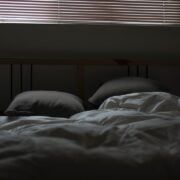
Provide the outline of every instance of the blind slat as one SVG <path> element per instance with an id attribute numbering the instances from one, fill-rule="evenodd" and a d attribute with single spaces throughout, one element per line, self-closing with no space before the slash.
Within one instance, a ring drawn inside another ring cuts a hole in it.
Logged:
<path id="1" fill-rule="evenodd" d="M 50 24 L 73 23 L 115 23 L 156 24 L 180 24 L 180 0 L 0 0 L 0 23 L 46 23 Z"/>

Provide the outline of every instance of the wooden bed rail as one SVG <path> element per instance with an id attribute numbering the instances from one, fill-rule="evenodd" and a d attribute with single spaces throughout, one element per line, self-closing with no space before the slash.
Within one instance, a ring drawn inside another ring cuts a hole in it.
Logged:
<path id="1" fill-rule="evenodd" d="M 140 62 L 134 62 L 130 60 L 122 59 L 75 59 L 57 58 L 53 58 L 37 57 L 33 57 L 29 58 L 23 57 L 15 58 L 17 57 L 0 57 L 0 64 L 28 64 L 49 65 L 57 65 L 55 64 L 64 65 L 79 65 L 83 66 L 88 65 L 121 65 L 136 64 L 140 64 Z"/>
<path id="2" fill-rule="evenodd" d="M 180 60 L 144 60 L 130 59 L 110 58 L 84 58 L 79 59 L 75 58 L 76 59 L 64 58 L 57 58 L 51 57 L 53 58 L 45 57 L 0 57 L 0 64 L 39 64 L 37 65 L 49 64 L 54 65 L 52 64 L 67 65 L 84 65 L 82 66 L 89 65 L 146 65 L 165 66 L 179 66 L 180 64 Z"/>

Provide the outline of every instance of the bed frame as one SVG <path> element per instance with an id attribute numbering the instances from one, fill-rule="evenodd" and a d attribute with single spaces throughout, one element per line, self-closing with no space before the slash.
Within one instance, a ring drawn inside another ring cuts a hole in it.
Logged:
<path id="1" fill-rule="evenodd" d="M 75 65 L 77 68 L 77 72 L 76 77 L 77 75 L 77 81 L 79 96 L 84 99 L 84 85 L 85 77 L 84 79 L 85 71 L 85 66 L 94 65 L 100 66 L 101 65 L 110 65 L 127 66 L 127 75 L 130 76 L 130 70 L 131 66 L 135 66 L 136 70 L 136 76 L 140 76 L 140 67 L 144 67 L 145 71 L 145 77 L 148 78 L 149 74 L 149 66 L 170 66 L 168 65 L 175 66 L 179 66 L 180 62 L 178 61 L 167 61 L 169 60 L 163 61 L 158 60 L 160 61 L 151 60 L 153 61 L 147 60 L 149 61 L 141 60 L 120 59 L 103 59 L 99 58 L 89 59 L 77 59 L 57 58 L 36 57 L 0 57 L 0 64 L 8 64 L 10 67 L 10 95 L 11 101 L 13 98 L 13 66 L 18 64 L 19 66 L 20 64 L 20 90 L 22 93 L 23 89 L 23 64 L 30 65 L 30 90 L 33 90 L 33 65 Z"/>

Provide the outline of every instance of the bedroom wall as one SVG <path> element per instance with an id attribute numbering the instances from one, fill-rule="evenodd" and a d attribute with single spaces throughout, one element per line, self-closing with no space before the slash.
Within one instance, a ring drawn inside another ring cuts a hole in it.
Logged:
<path id="1" fill-rule="evenodd" d="M 180 37 L 179 33 L 180 27 L 151 26 L 115 25 L 103 25 L 99 26 L 91 25 L 30 25 L 24 25 L 0 24 L 0 55 L 3 56 L 49 56 L 54 56 L 83 58 L 100 57 L 111 57 L 118 58 L 127 57 L 140 58 L 148 60 L 165 59 L 176 59 L 180 54 L 179 49 L 180 41 Z"/>
<path id="2" fill-rule="evenodd" d="M 180 46 L 180 27 L 146 26 L 114 25 L 109 26 L 103 25 L 99 26 L 77 25 L 20 25 L 0 24 L 0 57 L 9 56 L 15 57 L 24 56 L 36 56 L 74 58 L 88 59 L 96 57 L 111 58 L 123 58 L 142 59 L 146 61 L 167 60 L 179 60 L 180 54 L 179 48 Z M 33 89 L 44 89 L 63 90 L 77 94 L 76 76 L 72 75 L 76 73 L 76 66 L 44 66 L 37 65 L 33 67 L 34 75 Z M 125 67 L 114 67 L 108 66 L 96 67 L 87 67 L 86 78 L 89 83 L 85 85 L 87 90 L 86 97 L 93 93 L 98 86 L 100 84 L 109 79 L 126 75 L 126 71 Z M 179 67 L 150 67 L 150 78 L 159 80 L 169 88 L 174 93 L 180 95 L 180 87 L 179 80 L 180 74 Z M 10 70 L 9 65 L 0 65 L 0 80 L 1 84 L 0 95 L 0 109 L 4 109 L 8 104 L 10 100 L 9 91 L 10 83 Z M 13 82 L 15 86 L 13 90 L 13 95 L 16 95 L 20 90 L 19 77 L 20 77 L 18 64 L 13 69 Z M 29 89 L 29 66 L 25 65 L 23 68 L 24 77 L 23 82 L 23 89 L 25 90 Z"/>

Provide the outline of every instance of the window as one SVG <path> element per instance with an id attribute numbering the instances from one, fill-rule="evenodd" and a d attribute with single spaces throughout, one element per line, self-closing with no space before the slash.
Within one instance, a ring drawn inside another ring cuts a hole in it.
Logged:
<path id="1" fill-rule="evenodd" d="M 0 0 L 0 22 L 3 23 L 50 23 L 58 23 L 58 8 L 59 8 L 57 0 Z"/>
<path id="2" fill-rule="evenodd" d="M 46 24 L 53 23 L 51 24 L 70 23 L 116 23 L 155 24 L 180 24 L 180 0 L 0 0 L 0 23 L 42 23 Z"/>

